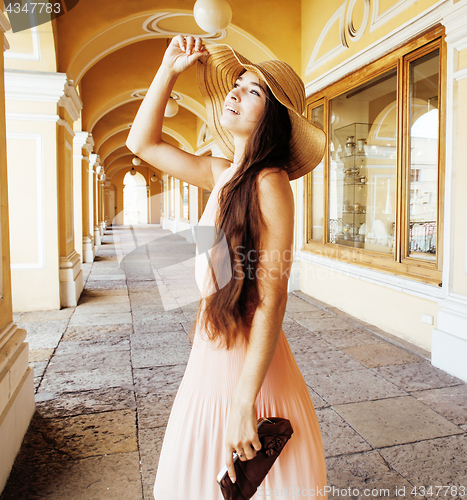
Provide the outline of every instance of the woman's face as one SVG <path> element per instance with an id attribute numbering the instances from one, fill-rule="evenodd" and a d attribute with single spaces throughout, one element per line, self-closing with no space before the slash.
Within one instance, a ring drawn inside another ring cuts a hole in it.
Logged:
<path id="1" fill-rule="evenodd" d="M 251 134 L 264 111 L 267 95 L 266 84 L 250 71 L 245 71 L 237 80 L 233 88 L 226 97 L 224 104 L 224 109 L 220 121 L 221 125 L 228 130 L 235 136 L 241 139 L 247 139 Z"/>

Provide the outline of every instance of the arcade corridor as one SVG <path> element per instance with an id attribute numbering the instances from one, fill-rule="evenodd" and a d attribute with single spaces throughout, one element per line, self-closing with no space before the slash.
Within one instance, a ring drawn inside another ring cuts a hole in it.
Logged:
<path id="1" fill-rule="evenodd" d="M 190 350 L 187 334 L 196 314 L 198 292 L 194 278 L 194 245 L 158 225 L 135 226 L 114 226 L 107 229 L 95 261 L 84 265 L 85 285 L 78 306 L 58 310 L 15 314 L 14 320 L 27 331 L 36 389 L 36 412 L 0 500 L 107 500 L 150 500 L 164 430 L 175 392 L 183 374 Z M 296 291 L 290 293 L 283 327 L 308 386 L 320 421 L 327 460 L 329 485 L 335 488 L 328 498 L 397 498 L 417 498 L 425 498 L 411 494 L 414 486 L 467 486 L 467 384 L 432 366 L 422 350 Z M 446 498 L 462 498 L 450 493 Z"/>

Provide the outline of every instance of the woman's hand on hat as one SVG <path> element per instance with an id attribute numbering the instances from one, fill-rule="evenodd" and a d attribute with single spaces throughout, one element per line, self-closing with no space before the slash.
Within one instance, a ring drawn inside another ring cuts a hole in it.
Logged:
<path id="1" fill-rule="evenodd" d="M 198 59 L 209 54 L 205 47 L 204 48 L 203 40 L 199 37 L 177 35 L 177 36 L 172 39 L 165 53 L 162 64 L 175 73 L 179 74 L 195 64 Z"/>

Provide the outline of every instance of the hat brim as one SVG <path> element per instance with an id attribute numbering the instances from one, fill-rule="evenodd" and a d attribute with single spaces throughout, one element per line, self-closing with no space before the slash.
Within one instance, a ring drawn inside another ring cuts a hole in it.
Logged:
<path id="1" fill-rule="evenodd" d="M 287 169 L 289 180 L 294 180 L 313 170 L 321 161 L 324 155 L 326 144 L 326 137 L 324 132 L 301 114 L 294 109 L 292 102 L 288 97 L 289 93 L 294 93 L 295 101 L 302 100 L 301 105 L 305 110 L 304 91 L 303 84 L 300 79 L 302 88 L 293 87 L 293 83 L 299 77 L 285 79 L 290 87 L 283 89 L 274 77 L 274 71 L 293 71 L 288 65 L 276 66 L 277 61 L 267 61 L 263 63 L 255 64 L 248 60 L 227 45 L 208 45 L 209 56 L 197 63 L 197 79 L 199 88 L 205 100 L 209 130 L 222 152 L 230 162 L 234 159 L 234 142 L 232 134 L 221 125 L 220 120 L 224 110 L 225 97 L 230 92 L 241 73 L 245 70 L 251 71 L 264 81 L 278 101 L 287 107 L 291 123 L 290 155 L 291 159 Z"/>

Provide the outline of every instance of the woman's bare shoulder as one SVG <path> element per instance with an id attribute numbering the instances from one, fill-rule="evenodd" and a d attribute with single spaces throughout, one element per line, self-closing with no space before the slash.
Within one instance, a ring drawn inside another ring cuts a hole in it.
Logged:
<path id="1" fill-rule="evenodd" d="M 294 205 L 293 192 L 290 183 L 288 175 L 286 171 L 278 168 L 266 168 L 258 175 L 258 194 L 260 206 L 263 214 L 268 219 L 273 219 L 277 217 L 284 218 L 293 217 Z"/>

